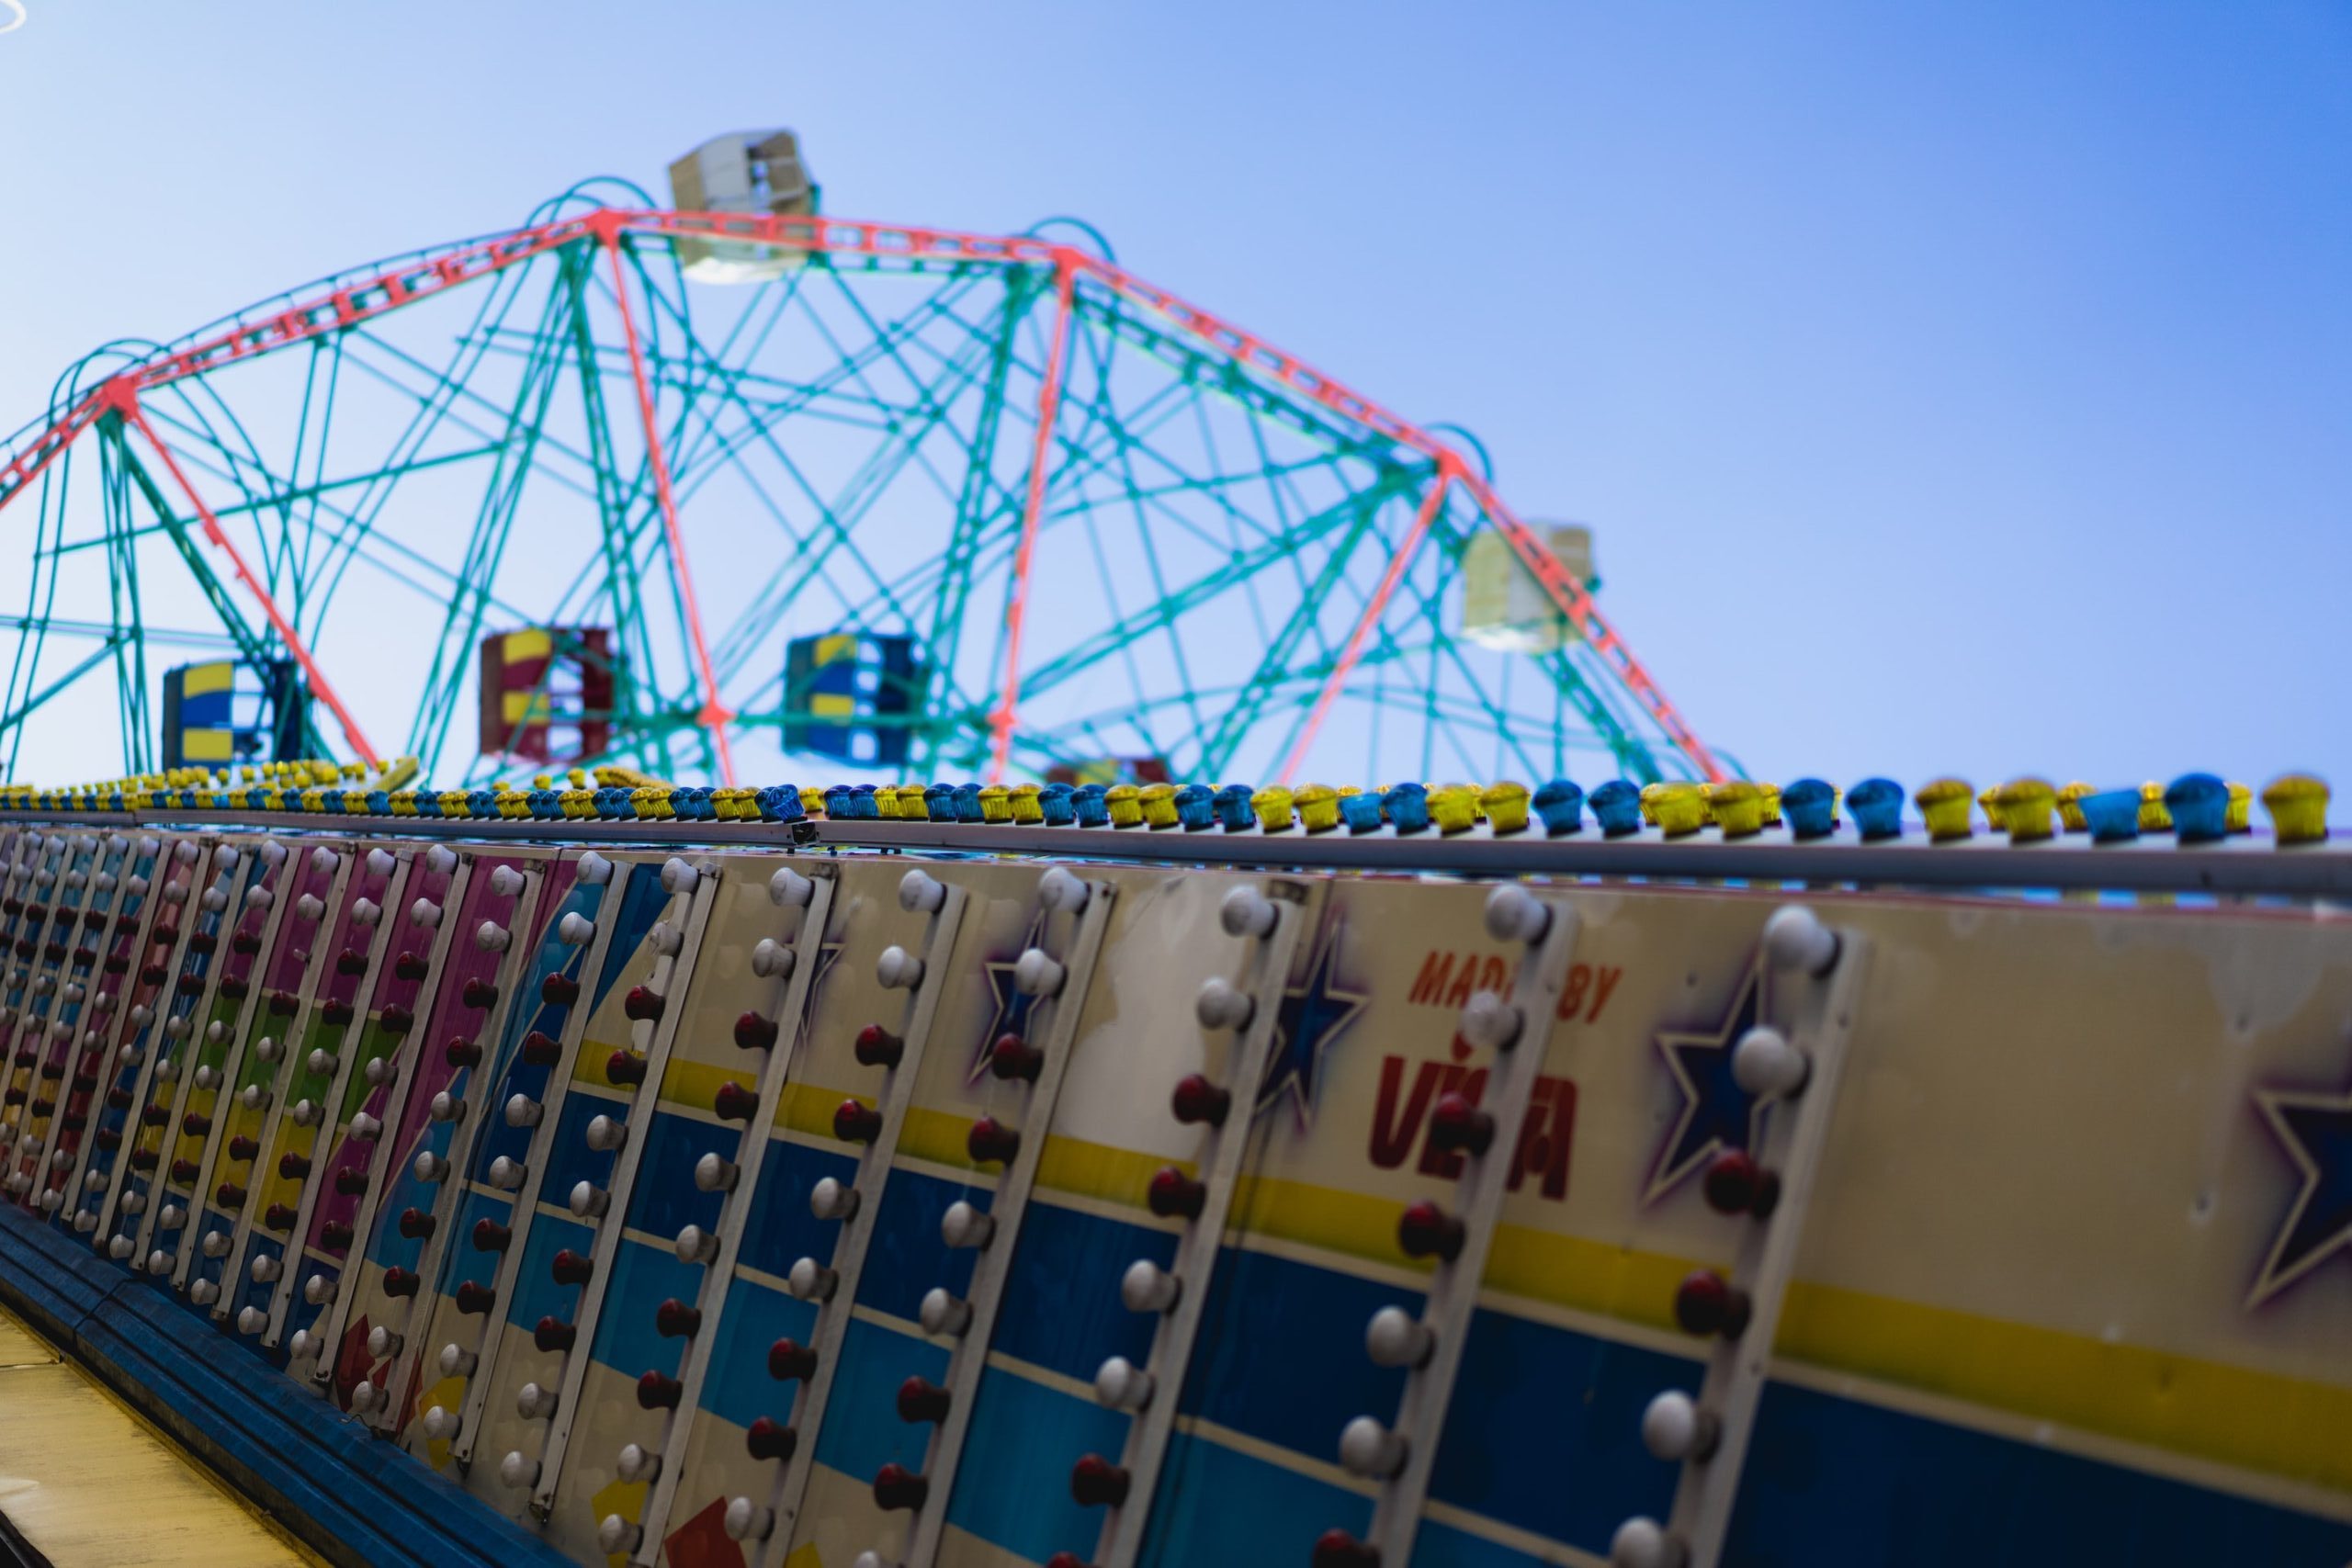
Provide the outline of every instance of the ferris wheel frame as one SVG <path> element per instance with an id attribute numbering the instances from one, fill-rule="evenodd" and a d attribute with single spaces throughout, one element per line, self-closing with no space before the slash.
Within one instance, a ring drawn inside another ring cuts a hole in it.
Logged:
<path id="1" fill-rule="evenodd" d="M 690 716 L 721 779 L 735 781 L 730 726 L 695 581 L 645 345 L 649 328 L 631 292 L 629 264 L 647 249 L 687 243 L 744 247 L 865 267 L 997 269 L 1028 275 L 1036 298 L 1052 300 L 1045 367 L 1035 391 L 1019 527 L 986 715 L 988 777 L 1005 777 L 1020 731 L 1035 553 L 1046 500 L 1075 313 L 1081 300 L 1111 300 L 1248 381 L 1340 425 L 1385 441 L 1425 460 L 1428 472 L 1411 524 L 1317 682 L 1280 755 L 1279 780 L 1292 780 L 1360 663 L 1374 630 L 1453 496 L 1465 497 L 1476 518 L 1501 536 L 1558 615 L 1663 739 L 1679 770 L 1711 782 L 1726 773 L 1577 577 L 1499 496 L 1479 461 L 1428 427 L 1411 423 L 1278 347 L 1073 243 L 1035 233 L 1008 237 L 830 217 L 695 212 L 600 204 L 500 234 L 429 250 L 243 312 L 220 327 L 134 357 L 85 389 L 81 387 L 0 453 L 0 512 L 35 488 L 76 442 L 96 430 L 154 460 L 148 500 L 161 512 L 175 495 L 195 517 L 195 533 L 225 572 L 183 544 L 181 554 L 228 625 L 241 657 L 260 659 L 273 639 L 296 661 L 355 760 L 384 758 L 306 640 L 177 457 L 151 412 L 159 395 L 201 385 L 206 375 L 323 339 L 559 254 L 604 269 L 620 319 L 635 411 L 694 675 Z M 28 694 L 0 724 L 14 724 L 105 656 L 106 648 L 41 693 Z M 240 599 L 261 615 L 254 629 L 232 607 Z M 653 285 L 641 273 L 637 280 L 650 308 Z"/>

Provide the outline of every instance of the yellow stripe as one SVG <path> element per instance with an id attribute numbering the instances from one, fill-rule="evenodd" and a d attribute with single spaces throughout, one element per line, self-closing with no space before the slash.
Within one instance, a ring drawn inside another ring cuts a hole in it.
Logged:
<path id="1" fill-rule="evenodd" d="M 1792 1290 L 1775 1351 L 1796 1359 L 2245 1469 L 2352 1492 L 2352 1391 L 2154 1350 L 1820 1285 L 1800 1284 Z"/>
<path id="2" fill-rule="evenodd" d="M 2352 1390 L 1826 1285 L 1799 1282 L 1790 1289 L 1774 1354 L 1794 1361 L 2254 1472 L 2352 1492 Z M 1487 1265 L 1485 1290 L 1669 1333 L 1675 1287 L 1701 1262 L 1504 1224 Z M 1350 1191 L 1247 1175 L 1236 1197 L 1235 1223 L 1249 1233 L 1399 1268 L 1413 1267 L 1396 1246 L 1396 1204 Z M 1148 1154 L 1055 1134 L 1047 1139 L 1037 1179 L 1048 1190 L 1141 1210 L 1150 1176 L 1169 1161 Z M 966 1117 L 917 1108 L 901 1134 L 900 1152 L 937 1165 L 968 1168 Z M 797 1082 L 786 1087 L 775 1125 L 810 1136 L 827 1136 L 844 1091 Z M 663 1097 L 707 1109 L 718 1084 L 735 1077 L 697 1064 L 673 1062 Z"/>

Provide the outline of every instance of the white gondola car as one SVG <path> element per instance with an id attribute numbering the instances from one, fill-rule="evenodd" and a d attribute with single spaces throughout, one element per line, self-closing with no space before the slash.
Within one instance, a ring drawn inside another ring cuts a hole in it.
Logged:
<path id="1" fill-rule="evenodd" d="M 782 129 L 729 133 L 710 140 L 669 165 L 673 207 L 679 211 L 795 216 L 814 215 L 820 190 L 810 178 L 795 132 Z M 797 247 L 681 238 L 675 243 L 681 268 L 691 280 L 711 283 L 759 282 L 778 276 L 805 260 L 806 252 Z"/>
<path id="2" fill-rule="evenodd" d="M 1575 625 L 1561 612 L 1502 534 L 1491 528 L 1479 531 L 1469 540 L 1463 556 L 1464 591 L 1462 633 L 1467 639 L 1500 651 L 1539 654 L 1552 651 L 1581 637 Z M 1591 529 L 1580 525 L 1530 525 L 1573 577 L 1589 589 L 1597 585 Z"/>

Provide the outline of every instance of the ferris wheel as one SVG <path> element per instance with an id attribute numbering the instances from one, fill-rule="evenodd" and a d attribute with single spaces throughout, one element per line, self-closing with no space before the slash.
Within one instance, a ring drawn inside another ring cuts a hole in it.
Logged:
<path id="1" fill-rule="evenodd" d="M 169 344 L 109 343 L 62 376 L 49 408 L 0 447 L 0 516 L 30 540 L 0 730 L 0 767 L 41 755 L 118 737 L 121 771 L 300 754 L 414 758 L 448 783 L 610 760 L 677 780 L 786 776 L 786 756 L 823 759 L 828 774 L 1187 778 L 1721 777 L 1721 768 L 1600 611 L 1582 530 L 1525 524 L 1501 499 L 1476 441 L 1414 424 L 1247 332 L 1124 271 L 1099 235 L 1068 220 L 1002 238 L 821 216 L 788 132 L 719 138 L 672 169 L 675 210 L 617 181 L 576 186 L 513 231 L 429 248 L 293 288 Z"/>

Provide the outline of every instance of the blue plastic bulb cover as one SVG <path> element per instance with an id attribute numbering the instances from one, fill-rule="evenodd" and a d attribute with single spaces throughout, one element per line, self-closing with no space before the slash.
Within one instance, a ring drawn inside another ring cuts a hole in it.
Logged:
<path id="1" fill-rule="evenodd" d="M 806 814 L 798 786 L 786 784 L 771 786 L 764 793 L 772 797 L 763 804 L 763 816 L 767 820 L 787 823 L 804 820 Z"/>
<path id="2" fill-rule="evenodd" d="M 1249 785 L 1228 784 L 1217 790 L 1214 797 L 1215 813 L 1221 826 L 1227 831 L 1246 831 L 1257 825 L 1250 805 L 1252 791 Z"/>
<path id="3" fill-rule="evenodd" d="M 1418 784 L 1408 783 L 1393 785 L 1380 797 L 1383 810 L 1396 832 L 1401 835 L 1425 830 L 1430 825 L 1425 787 Z"/>
<path id="4" fill-rule="evenodd" d="M 1587 802 L 1606 836 L 1613 838 L 1639 832 L 1643 825 L 1640 807 L 1640 789 L 1625 779 L 1614 779 L 1597 786 L 1587 797 Z"/>
<path id="5" fill-rule="evenodd" d="M 1341 817 L 1352 835 L 1379 830 L 1383 823 L 1382 796 L 1366 792 L 1340 797 L 1339 804 Z"/>
<path id="6" fill-rule="evenodd" d="M 1069 784 L 1059 783 L 1048 783 L 1040 789 L 1037 799 L 1044 823 L 1048 826 L 1069 826 L 1075 818 L 1074 792 Z"/>
<path id="7" fill-rule="evenodd" d="M 1782 790 L 1780 799 L 1782 815 L 1793 837 L 1801 841 L 1827 837 L 1835 830 L 1837 798 L 1835 787 L 1820 778 L 1807 777 L 1799 779 Z"/>
<path id="8" fill-rule="evenodd" d="M 2226 816 L 2229 800 L 2228 786 L 2222 779 L 2209 773 L 2196 773 L 2181 775 L 2167 787 L 2163 797 L 2181 844 L 2217 841 L 2227 836 Z"/>
<path id="9" fill-rule="evenodd" d="M 1175 790 L 1171 798 L 1182 828 L 1188 832 L 1207 830 L 1216 825 L 1214 792 L 1204 784 L 1193 784 L 1182 786 Z"/>
<path id="10" fill-rule="evenodd" d="M 1901 785 L 1885 777 L 1871 777 L 1849 791 L 1846 799 L 1863 841 L 1875 841 L 1901 836 L 1901 817 L 1905 796 Z M 1783 808 L 1786 812 L 1786 796 L 1784 793 Z"/>
<path id="11" fill-rule="evenodd" d="M 1565 778 L 1555 778 L 1539 786 L 1531 796 L 1531 805 L 1548 836 L 1560 836 L 1580 831 L 1585 791 L 1580 786 Z"/>
<path id="12" fill-rule="evenodd" d="M 2139 836 L 2141 796 L 2138 789 L 2130 788 L 2092 793 L 2076 801 L 2094 843 L 2131 842 Z"/>

